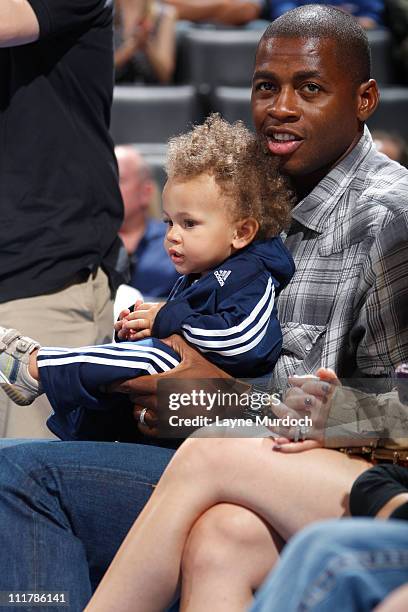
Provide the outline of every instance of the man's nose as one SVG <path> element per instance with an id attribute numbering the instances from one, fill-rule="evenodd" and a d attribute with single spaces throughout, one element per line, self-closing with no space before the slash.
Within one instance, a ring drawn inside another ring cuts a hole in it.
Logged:
<path id="1" fill-rule="evenodd" d="M 271 99 L 267 109 L 268 114 L 277 120 L 281 123 L 288 122 L 293 122 L 298 120 L 300 116 L 300 110 L 297 101 L 296 93 L 292 88 L 287 87 L 283 88 Z"/>

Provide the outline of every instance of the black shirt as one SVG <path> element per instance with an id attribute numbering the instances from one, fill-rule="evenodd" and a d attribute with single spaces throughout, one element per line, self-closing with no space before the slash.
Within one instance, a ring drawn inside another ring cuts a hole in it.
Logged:
<path id="1" fill-rule="evenodd" d="M 111 139 L 108 132 L 113 83 L 112 0 L 29 0 L 40 25 L 40 40 L 23 46 L 0 49 L 0 302 L 37 295 L 57 290 L 73 280 L 80 271 L 102 265 L 108 273 L 114 287 L 124 280 L 117 271 L 121 244 L 116 234 L 122 222 L 123 207 L 118 185 L 116 163 Z"/>

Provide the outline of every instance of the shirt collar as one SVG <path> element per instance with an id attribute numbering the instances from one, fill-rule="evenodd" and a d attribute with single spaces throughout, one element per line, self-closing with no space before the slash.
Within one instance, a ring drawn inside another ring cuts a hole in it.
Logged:
<path id="1" fill-rule="evenodd" d="M 355 170 L 361 163 L 368 154 L 374 145 L 368 128 L 365 125 L 363 135 L 350 153 L 333 168 L 304 199 L 299 202 L 292 211 L 292 218 L 300 223 L 304 226 L 321 234 L 325 227 L 327 219 L 330 215 L 353 178 Z"/>

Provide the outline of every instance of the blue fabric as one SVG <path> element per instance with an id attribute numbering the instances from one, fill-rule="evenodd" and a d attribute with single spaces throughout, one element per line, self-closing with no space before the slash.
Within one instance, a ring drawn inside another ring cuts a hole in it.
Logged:
<path id="1" fill-rule="evenodd" d="M 70 601 L 69 609 L 76 612 L 84 609 L 95 587 L 106 570 L 123 539 L 150 496 L 153 486 L 158 481 L 173 452 L 167 449 L 131 444 L 58 442 L 40 441 L 0 449 L 0 523 L 3 527 L 0 531 L 0 591 L 68 591 Z M 60 612 L 61 606 L 52 606 L 45 608 L 51 612 Z M 25 606 L 24 610 L 40 609 Z"/>
<path id="2" fill-rule="evenodd" d="M 164 247 L 163 243 L 166 232 L 166 226 L 163 222 L 156 219 L 149 219 L 145 233 L 131 259 L 131 276 L 130 285 L 138 289 L 142 293 L 145 298 L 167 298 L 172 288 L 177 280 L 180 276 L 176 271 Z"/>
<path id="3" fill-rule="evenodd" d="M 328 4 L 338 8 L 342 8 L 347 12 L 351 14 L 355 17 L 371 17 L 378 25 L 382 25 L 383 21 L 384 4 L 383 0 L 355 0 L 351 3 L 338 0 L 331 0 Z M 265 9 L 262 14 L 265 18 L 273 20 L 290 10 L 308 4 L 326 4 L 318 0 L 266 0 L 265 5 Z"/>
<path id="4" fill-rule="evenodd" d="M 295 537 L 284 550 L 280 563 L 267 579 L 257 594 L 255 602 L 249 612 L 335 612 L 339 611 L 356 612 L 369 612 L 391 591 L 408 581 L 408 531 L 405 521 L 394 520 L 384 521 L 357 518 L 319 523 L 308 528 Z"/>
<path id="5" fill-rule="evenodd" d="M 234 377 L 256 377 L 271 372 L 280 354 L 282 341 L 281 329 L 277 317 L 276 298 L 292 277 L 294 270 L 293 259 L 279 237 L 263 241 L 257 241 L 235 254 L 201 277 L 194 275 L 182 277 L 176 284 L 166 304 L 157 314 L 152 331 L 154 337 L 165 338 L 174 333 L 179 333 L 195 348 L 203 352 L 206 358 Z"/>
<path id="6" fill-rule="evenodd" d="M 41 347 L 37 359 L 41 384 L 49 400 L 54 412 L 47 422 L 48 427 L 63 440 L 106 440 L 137 441 L 139 437 L 132 415 L 131 404 L 126 396 L 119 394 L 113 395 L 104 391 L 104 387 L 119 380 L 133 378 L 144 375 L 165 372 L 175 367 L 180 361 L 179 356 L 169 347 L 156 338 L 148 338 L 141 341 L 71 349 L 56 347 Z"/>

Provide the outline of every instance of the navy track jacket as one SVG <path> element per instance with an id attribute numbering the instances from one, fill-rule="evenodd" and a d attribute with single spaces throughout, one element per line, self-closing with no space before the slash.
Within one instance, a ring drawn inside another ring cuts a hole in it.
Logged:
<path id="1" fill-rule="evenodd" d="M 292 257 L 280 238 L 276 237 L 263 241 L 256 241 L 227 259 L 215 269 L 201 277 L 190 275 L 181 277 L 173 289 L 166 304 L 157 314 L 152 331 L 152 337 L 165 338 L 174 333 L 180 334 L 195 348 L 201 351 L 207 359 L 235 377 L 256 377 L 272 371 L 281 351 L 282 335 L 277 317 L 276 298 L 293 276 L 295 268 Z"/>

